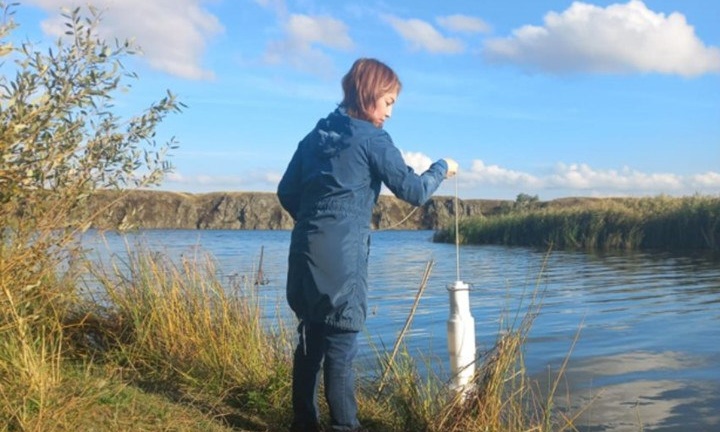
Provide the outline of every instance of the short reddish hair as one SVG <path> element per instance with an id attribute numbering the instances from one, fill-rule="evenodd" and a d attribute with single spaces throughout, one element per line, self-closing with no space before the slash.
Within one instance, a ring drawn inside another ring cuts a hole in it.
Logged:
<path id="1" fill-rule="evenodd" d="M 402 85 L 396 73 L 387 65 L 375 59 L 369 58 L 360 58 L 354 62 L 351 68 L 341 81 L 344 94 L 344 98 L 340 106 L 346 109 L 347 113 L 352 117 L 369 121 L 376 102 L 382 95 L 393 91 L 400 92 Z"/>

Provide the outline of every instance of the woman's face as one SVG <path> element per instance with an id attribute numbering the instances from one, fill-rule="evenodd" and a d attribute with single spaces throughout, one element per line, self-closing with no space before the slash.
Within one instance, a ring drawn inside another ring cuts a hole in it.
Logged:
<path id="1" fill-rule="evenodd" d="M 370 120 L 375 126 L 382 128 L 385 120 L 391 117 L 393 106 L 397 99 L 398 95 L 397 91 L 392 91 L 382 95 L 376 102 Z"/>

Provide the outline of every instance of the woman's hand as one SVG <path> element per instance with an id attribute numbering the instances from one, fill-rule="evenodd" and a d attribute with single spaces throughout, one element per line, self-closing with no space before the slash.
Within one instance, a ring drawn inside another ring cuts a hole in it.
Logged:
<path id="1" fill-rule="evenodd" d="M 455 160 L 448 158 L 443 159 L 445 160 L 448 166 L 448 169 L 445 178 L 450 178 L 456 175 L 459 167 L 457 162 Z"/>

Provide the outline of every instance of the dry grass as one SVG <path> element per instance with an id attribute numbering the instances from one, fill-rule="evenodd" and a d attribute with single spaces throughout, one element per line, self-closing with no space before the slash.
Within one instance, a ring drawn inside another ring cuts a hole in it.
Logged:
<path id="1" fill-rule="evenodd" d="M 264 424 L 267 428 L 287 422 L 290 396 L 290 346 L 284 326 L 275 327 L 272 331 L 261 320 L 262 310 L 249 277 L 228 287 L 220 282 L 212 259 L 206 256 L 186 259 L 176 263 L 161 255 L 146 252 L 134 253 L 128 252 L 129 260 L 124 263 L 113 262 L 108 272 L 95 272 L 105 292 L 94 305 L 105 304 L 105 315 L 118 333 L 110 334 L 113 348 L 106 355 L 129 371 L 135 382 L 186 400 L 202 400 L 209 411 L 227 419 L 242 417 L 243 422 Z"/>

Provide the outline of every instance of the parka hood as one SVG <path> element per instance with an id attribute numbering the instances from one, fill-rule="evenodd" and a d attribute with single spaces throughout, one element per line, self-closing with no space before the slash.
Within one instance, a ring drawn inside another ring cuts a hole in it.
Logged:
<path id="1" fill-rule="evenodd" d="M 322 158 L 332 158 L 342 150 L 350 146 L 348 140 L 344 139 L 352 134 L 351 123 L 351 119 L 347 114 L 343 108 L 338 108 L 328 116 L 317 123 L 315 130 L 317 136 L 315 152 Z"/>

